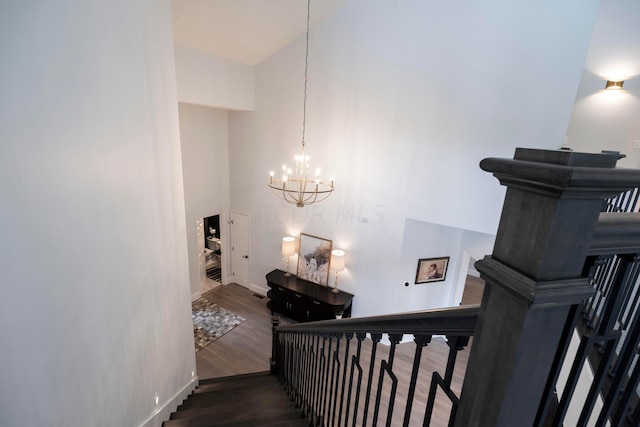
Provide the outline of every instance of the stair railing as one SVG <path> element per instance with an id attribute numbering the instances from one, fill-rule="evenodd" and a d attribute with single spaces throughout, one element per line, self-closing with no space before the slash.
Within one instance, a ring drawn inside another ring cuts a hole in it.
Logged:
<path id="1" fill-rule="evenodd" d="M 553 403 L 552 393 L 556 392 L 559 401 L 553 412 L 551 426 L 570 425 L 580 427 L 589 425 L 634 426 L 640 425 L 640 364 L 637 357 L 640 352 L 640 213 L 602 213 L 597 224 L 584 270 L 594 288 L 594 294 L 579 305 L 574 306 L 568 319 L 563 344 L 558 350 L 552 375 L 547 386 L 546 400 L 540 410 L 538 419 L 543 418 Z M 573 339 L 575 350 L 567 351 Z M 557 384 L 560 376 L 565 377 L 561 385 Z M 568 412 L 576 412 L 573 417 L 568 416 Z"/>
<path id="2" fill-rule="evenodd" d="M 617 254 L 628 260 L 624 272 L 634 269 L 637 261 L 617 249 L 637 245 L 637 240 L 627 241 L 623 230 L 598 219 L 606 200 L 640 186 L 640 170 L 614 168 L 619 156 L 613 153 L 592 154 L 563 151 L 517 149 L 513 159 L 484 159 L 479 166 L 492 174 L 507 188 L 493 253 L 474 264 L 486 283 L 482 303 L 477 313 L 477 320 L 462 389 L 449 422 L 454 427 L 484 427 L 543 426 L 547 419 L 549 397 L 556 388 L 559 372 L 573 332 L 572 322 L 583 302 L 598 295 L 592 281 L 598 272 L 584 267 L 588 257 Z M 335 330 L 315 333 L 302 338 L 301 331 L 314 332 L 315 324 L 288 326 L 286 330 L 276 327 L 277 345 L 274 356 L 274 368 L 285 380 L 293 396 L 304 406 L 311 402 L 311 419 L 314 425 L 353 425 L 333 416 L 334 407 L 341 405 L 335 396 L 321 392 L 331 380 L 333 349 L 348 345 L 341 334 L 357 331 L 341 330 L 343 320 L 335 322 Z M 398 392 L 393 372 L 395 350 L 402 331 L 380 329 L 366 331 L 373 341 L 370 352 L 374 353 L 382 333 L 387 333 L 391 344 L 388 357 L 380 367 L 381 378 L 388 378 L 389 388 L 377 394 L 371 418 L 366 410 L 355 425 L 377 425 L 381 411 L 390 411 L 392 403 L 378 410 L 383 401 L 377 397 Z M 441 324 L 426 334 L 434 334 L 451 323 L 453 316 L 447 310 L 440 312 Z M 629 391 L 632 379 L 619 380 L 625 393 Z M 358 352 L 365 332 L 359 330 L 356 335 Z M 608 234 L 615 231 L 619 238 L 607 242 Z M 624 285 L 617 293 L 632 295 Z M 314 371 L 302 370 L 314 360 Z M 621 395 L 617 392 L 606 399 L 617 400 Z M 416 342 L 418 348 L 426 339 L 419 338 Z M 614 297 L 614 305 L 619 306 L 621 299 Z M 467 337 L 470 333 L 450 336 Z M 457 347 L 454 338 L 449 343 Z M 353 375 L 361 373 L 356 367 Z M 630 363 L 624 360 L 623 369 Z M 374 386 L 367 383 L 367 390 Z"/>
<path id="3" fill-rule="evenodd" d="M 449 419 L 454 420 L 458 402 L 458 391 L 451 387 L 458 353 L 465 348 L 474 332 L 479 305 L 458 308 L 382 316 L 355 318 L 278 326 L 278 320 L 274 317 L 274 335 L 276 339 L 272 361 L 272 372 L 278 374 L 287 390 L 300 408 L 303 416 L 308 418 L 313 425 L 330 426 L 342 426 L 391 425 L 393 418 L 404 425 L 429 425 L 437 404 L 436 395 L 439 390 L 449 398 Z M 422 366 L 423 360 L 432 361 L 423 356 L 423 351 L 436 335 L 445 336 L 448 353 L 445 366 L 440 366 L 442 373 L 433 366 Z M 405 375 L 396 372 L 396 348 L 407 335 L 413 338 L 413 354 L 411 360 L 403 360 Z M 416 399 L 416 390 L 429 389 L 426 399 Z M 379 346 L 384 334 L 389 338 L 389 347 Z M 431 379 L 424 376 L 427 371 L 432 373 Z M 398 398 L 400 389 L 403 399 Z M 403 407 L 398 408 L 398 401 Z"/>

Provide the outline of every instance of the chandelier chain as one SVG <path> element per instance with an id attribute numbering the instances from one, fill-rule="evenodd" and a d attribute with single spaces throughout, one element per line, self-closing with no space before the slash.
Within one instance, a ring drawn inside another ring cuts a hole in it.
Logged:
<path id="1" fill-rule="evenodd" d="M 302 133 L 302 146 L 304 151 L 305 142 L 306 120 L 307 89 L 308 77 L 308 64 L 309 44 L 310 22 L 310 4 L 311 0 L 308 0 L 307 11 L 306 34 L 306 44 L 305 61 L 304 84 L 303 114 Z"/>

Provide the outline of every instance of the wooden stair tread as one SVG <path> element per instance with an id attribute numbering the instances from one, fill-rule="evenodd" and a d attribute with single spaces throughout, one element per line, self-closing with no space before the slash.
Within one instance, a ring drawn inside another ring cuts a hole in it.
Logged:
<path id="1" fill-rule="evenodd" d="M 285 394 L 282 396 L 274 396 L 269 398 L 263 397 L 259 403 L 254 402 L 248 395 L 243 394 L 241 395 L 234 395 L 233 397 L 224 399 L 206 399 L 195 401 L 187 401 L 180 405 L 179 409 L 192 409 L 194 410 L 202 408 L 219 408 L 221 412 L 225 412 L 227 407 L 232 406 L 236 406 L 236 400 L 243 399 L 246 405 L 250 406 L 251 410 L 256 409 L 268 408 L 271 405 L 279 405 L 286 406 L 292 400 Z"/>
<path id="2" fill-rule="evenodd" d="M 284 420 L 280 419 L 264 418 L 234 422 L 226 420 L 213 421 L 204 421 L 180 419 L 178 420 L 170 420 L 163 423 L 163 427 L 254 427 L 258 426 L 281 427 L 305 427 L 309 426 L 309 421 L 298 417 L 297 419 L 288 419 Z"/>
<path id="3" fill-rule="evenodd" d="M 228 426 L 232 427 L 249 426 L 307 426 L 309 422 L 301 417 L 301 411 L 287 393 L 276 377 L 266 372 L 243 375 L 233 377 L 226 377 L 200 381 L 200 385 L 196 389 L 171 416 L 170 420 L 163 423 L 163 427 L 185 427 Z"/>
<path id="4" fill-rule="evenodd" d="M 194 390 L 193 394 L 201 394 L 213 391 L 227 391 L 239 389 L 249 386 L 256 387 L 260 387 L 264 386 L 268 387 L 279 383 L 277 379 L 267 374 L 261 377 L 241 378 L 236 381 L 230 380 L 201 384 Z"/>
<path id="5" fill-rule="evenodd" d="M 235 382 L 240 381 L 244 379 L 251 379 L 267 377 L 271 377 L 270 372 L 268 371 L 259 372 L 244 374 L 236 375 L 220 377 L 215 378 L 199 379 L 199 385 L 212 384 L 220 383 L 225 382 Z"/>

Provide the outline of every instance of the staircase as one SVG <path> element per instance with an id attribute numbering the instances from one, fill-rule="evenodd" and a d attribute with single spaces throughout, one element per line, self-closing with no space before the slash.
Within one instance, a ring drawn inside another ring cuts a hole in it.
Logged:
<path id="1" fill-rule="evenodd" d="M 205 427 L 224 426 L 228 427 L 243 426 L 307 426 L 309 422 L 301 417 L 301 413 L 289 396 L 284 390 L 277 377 L 266 372 L 205 380 L 201 380 L 198 387 L 171 416 L 169 421 L 163 422 L 163 427 Z"/>

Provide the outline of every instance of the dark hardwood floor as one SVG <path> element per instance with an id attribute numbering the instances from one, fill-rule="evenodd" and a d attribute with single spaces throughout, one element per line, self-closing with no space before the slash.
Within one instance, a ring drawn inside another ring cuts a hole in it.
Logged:
<path id="1" fill-rule="evenodd" d="M 478 277 L 468 275 L 466 279 L 461 305 L 480 304 L 484 290 L 485 284 L 484 280 Z"/>
<path id="2" fill-rule="evenodd" d="M 245 321 L 226 334 L 196 353 L 196 365 L 198 377 L 202 379 L 268 371 L 271 352 L 272 335 L 271 330 L 271 314 L 266 305 L 269 300 L 265 297 L 259 296 L 246 288 L 236 284 L 230 284 L 218 287 L 203 294 L 202 297 L 245 318 Z"/>

